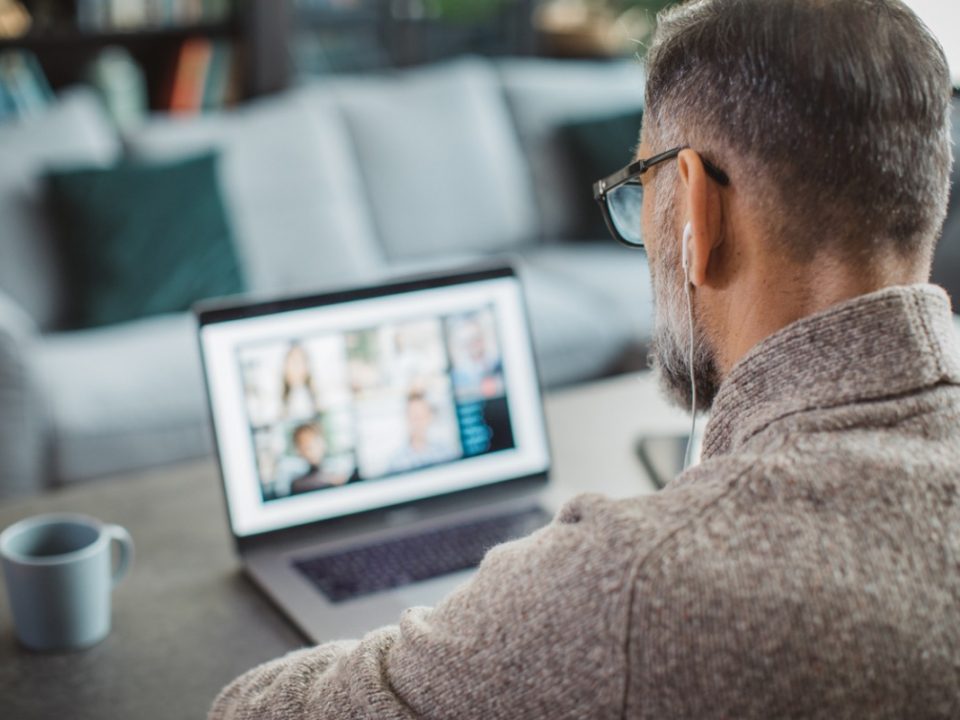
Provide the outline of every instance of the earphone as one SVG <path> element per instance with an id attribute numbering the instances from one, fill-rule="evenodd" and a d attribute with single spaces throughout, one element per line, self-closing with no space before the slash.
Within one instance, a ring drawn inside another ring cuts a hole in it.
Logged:
<path id="1" fill-rule="evenodd" d="M 693 236 L 693 228 L 692 223 L 688 221 L 683 232 L 681 250 L 682 255 L 681 262 L 684 273 L 684 281 L 688 312 L 689 328 L 689 367 L 692 399 L 691 410 L 692 423 L 684 458 L 684 470 L 690 468 L 697 421 L 696 413 L 697 407 L 697 392 L 694 368 L 695 346 L 694 316 L 692 302 L 692 284 L 690 280 L 690 262 L 689 251 L 690 241 Z"/>

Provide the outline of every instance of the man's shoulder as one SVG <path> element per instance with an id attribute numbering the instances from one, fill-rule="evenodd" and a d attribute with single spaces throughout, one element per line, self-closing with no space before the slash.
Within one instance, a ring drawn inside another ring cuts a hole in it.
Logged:
<path id="1" fill-rule="evenodd" d="M 670 572 L 695 575 L 701 571 L 712 572 L 711 567 L 748 560 L 748 555 L 764 552 L 763 537 L 796 532 L 795 523 L 812 535 L 829 529 L 828 516 L 822 513 L 826 505 L 841 513 L 870 489 L 850 488 L 837 492 L 843 480 L 816 458 L 802 451 L 792 442 L 784 442 L 774 451 L 734 454 L 710 459 L 686 471 L 659 492 L 619 500 L 599 495 L 583 495 L 573 499 L 558 513 L 557 522 L 578 522 L 588 534 L 602 538 L 598 546 L 621 549 L 634 577 L 660 573 L 664 561 L 671 567 Z"/>
<path id="2" fill-rule="evenodd" d="M 629 595 L 629 578 L 638 564 L 659 547 L 667 545 L 676 534 L 705 521 L 714 506 L 736 489 L 738 476 L 751 471 L 751 463 L 745 459 L 712 463 L 696 471 L 701 480 L 670 487 L 655 494 L 618 499 L 599 494 L 581 494 L 567 501 L 559 510 L 550 524 L 526 538 L 497 546 L 483 559 L 487 577 L 497 577 L 498 584 L 516 582 L 546 582 L 548 577 L 578 577 L 580 584 L 601 581 L 608 587 Z"/>
<path id="3" fill-rule="evenodd" d="M 709 522 L 711 515 L 741 501 L 738 497 L 743 489 L 765 477 L 768 463 L 764 458 L 743 455 L 712 460 L 689 470 L 659 492 L 620 499 L 597 494 L 580 495 L 567 502 L 557 515 L 555 522 L 562 525 L 578 525 L 582 534 L 598 538 L 597 547 L 623 550 L 621 557 L 633 563 L 641 562 L 648 553 L 669 542 L 677 534 Z"/>
<path id="4" fill-rule="evenodd" d="M 927 570 L 926 579 L 957 574 L 941 563 L 940 529 L 960 523 L 960 505 L 953 502 L 960 470 L 960 444 L 947 446 L 937 434 L 930 430 L 863 443 L 862 438 L 841 439 L 845 433 L 783 435 L 758 451 L 714 458 L 685 473 L 656 495 L 613 503 L 606 512 L 630 529 L 635 542 L 631 582 L 661 587 L 666 595 L 675 587 L 699 587 L 703 593 L 738 596 L 746 583 L 756 592 L 787 593 L 829 605 L 831 593 L 845 603 L 850 577 L 861 576 L 864 585 L 896 584 L 895 566 L 905 549 Z M 618 523 L 607 519 L 607 527 Z"/>
<path id="5" fill-rule="evenodd" d="M 829 553 L 834 561 L 854 565 L 865 556 L 863 551 L 885 552 L 882 528 L 878 532 L 876 518 L 886 517 L 883 527 L 926 527 L 929 523 L 957 521 L 937 499 L 944 493 L 944 482 L 954 488 L 960 465 L 960 444 L 949 447 L 931 431 L 877 435 L 865 443 L 862 431 L 851 433 L 823 431 L 783 433 L 758 443 L 748 451 L 711 458 L 681 475 L 659 493 L 620 499 L 585 494 L 570 500 L 558 514 L 554 525 L 565 530 L 550 537 L 566 537 L 564 552 L 591 558 L 603 566 L 618 565 L 628 584 L 639 580 L 665 582 L 681 577 L 687 582 L 732 573 L 739 575 L 748 566 L 773 579 L 807 565 L 814 571 L 822 553 Z"/>
<path id="6" fill-rule="evenodd" d="M 676 520 L 673 531 L 637 556 L 628 582 L 632 590 L 630 635 L 632 696 L 646 698 L 659 690 L 654 680 L 660 672 L 680 687 L 697 687 L 704 677 L 713 677 L 718 688 L 737 688 L 746 679 L 770 678 L 771 668 L 781 668 L 789 689 L 757 681 L 746 695 L 763 707 L 798 688 L 841 693 L 871 671 L 899 681 L 905 657 L 915 658 L 918 636 L 932 655 L 948 656 L 959 639 L 955 598 L 960 597 L 960 582 L 954 561 L 958 545 L 946 529 L 960 524 L 960 504 L 956 503 L 956 450 L 937 442 L 940 452 L 903 462 L 911 438 L 892 440 L 868 453 L 854 437 L 852 447 L 798 433 L 767 444 L 761 456 L 740 455 L 741 472 L 726 472 L 710 460 L 655 498 Z M 721 467 L 734 468 L 738 461 L 727 457 Z M 693 512 L 684 512 L 683 505 L 692 501 Z M 932 442 L 918 435 L 915 442 Z"/>

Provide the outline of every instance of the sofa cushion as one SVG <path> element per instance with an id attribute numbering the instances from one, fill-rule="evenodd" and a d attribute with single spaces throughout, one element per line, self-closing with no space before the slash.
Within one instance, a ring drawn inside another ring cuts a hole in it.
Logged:
<path id="1" fill-rule="evenodd" d="M 125 137 L 132 155 L 155 159 L 187 156 L 211 148 L 219 150 L 221 185 L 249 288 L 257 294 L 308 293 L 326 286 L 355 282 L 367 277 L 382 264 L 382 255 L 371 228 L 364 192 L 350 148 L 350 140 L 337 110 L 328 103 L 306 102 L 301 93 L 295 91 L 229 111 L 192 118 L 157 118 Z"/>
<path id="2" fill-rule="evenodd" d="M 0 125 L 0 259 L 0 288 L 27 311 L 43 330 L 59 325 L 65 305 L 61 268 L 54 241 L 54 232 L 45 209 L 42 176 L 50 168 L 78 166 L 106 166 L 116 161 L 120 154 L 120 142 L 92 91 L 76 89 L 65 92 L 42 116 Z"/>
<path id="3" fill-rule="evenodd" d="M 206 455 L 212 451 L 194 318 L 188 314 L 166 315 L 93 330 L 50 334 L 36 346 L 35 367 L 49 407 L 51 421 L 53 477 L 59 482 L 71 482 Z"/>
<path id="4" fill-rule="evenodd" d="M 324 81 L 310 87 L 315 98 L 336 97 L 347 119 L 379 236 L 389 257 L 393 259 L 472 251 L 490 252 L 522 246 L 539 236 L 531 180 L 494 71 L 486 61 L 466 59 L 427 68 L 380 76 Z"/>
<path id="5" fill-rule="evenodd" d="M 541 225 L 546 239 L 578 239 L 585 220 L 581 215 L 592 192 L 590 184 L 578 181 L 575 167 L 564 143 L 560 127 L 580 120 L 638 111 L 643 108 L 645 83 L 641 65 L 635 60 L 610 62 L 533 59 L 499 60 L 497 66 L 506 97 L 534 178 Z"/>
<path id="6" fill-rule="evenodd" d="M 542 247 L 523 252 L 518 261 L 531 318 L 531 328 L 543 383 L 552 387 L 583 381 L 627 368 L 624 363 L 628 360 L 633 364 L 628 369 L 643 369 L 653 327 L 652 292 L 645 254 L 618 247 L 611 241 L 608 245 L 586 244 Z"/>
<path id="7" fill-rule="evenodd" d="M 151 315 L 187 311 L 199 300 L 243 293 L 244 287 L 218 185 L 215 154 L 205 154 L 196 158 L 162 163 L 123 163 L 115 167 L 61 171 L 49 175 L 50 204 L 62 227 L 64 259 L 68 262 L 72 305 L 69 319 L 72 327 L 89 327 L 133 320 Z"/>
<path id="8" fill-rule="evenodd" d="M 611 239 L 607 244 L 587 243 L 570 243 L 529 248 L 507 256 L 521 276 L 530 318 L 531 331 L 542 383 L 550 388 L 593 379 L 617 370 L 644 368 L 653 325 L 651 284 L 645 254 L 619 247 Z M 382 280 L 415 275 L 422 272 L 432 273 L 461 270 L 489 260 L 480 255 L 449 255 L 395 264 L 383 275 Z"/>
<path id="9" fill-rule="evenodd" d="M 582 188 L 592 188 L 594 182 L 619 170 L 630 162 L 639 140 L 638 133 L 642 123 L 642 112 L 636 110 L 623 114 L 607 115 L 571 123 L 561 127 L 560 138 L 568 148 L 577 185 L 582 217 L 578 232 L 582 237 L 608 242 L 610 238 L 602 213 L 590 192 L 583 192 Z"/>
<path id="10" fill-rule="evenodd" d="M 0 499 L 12 496 L 38 492 L 45 469 L 43 463 L 46 445 L 44 408 L 37 392 L 33 374 L 33 351 L 40 340 L 35 323 L 18 304 L 0 291 L 0 410 Z"/>

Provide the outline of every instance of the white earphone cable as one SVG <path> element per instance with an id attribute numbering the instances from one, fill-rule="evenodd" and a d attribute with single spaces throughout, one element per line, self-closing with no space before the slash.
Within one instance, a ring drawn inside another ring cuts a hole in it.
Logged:
<path id="1" fill-rule="evenodd" d="M 692 286 L 689 280 L 688 271 L 685 275 L 685 287 L 688 311 L 689 329 L 689 367 L 692 399 L 691 406 L 691 428 L 687 443 L 684 460 L 684 470 L 689 469 L 691 464 L 697 423 L 697 391 L 695 374 L 694 370 L 695 346 L 694 316 L 692 302 Z"/>

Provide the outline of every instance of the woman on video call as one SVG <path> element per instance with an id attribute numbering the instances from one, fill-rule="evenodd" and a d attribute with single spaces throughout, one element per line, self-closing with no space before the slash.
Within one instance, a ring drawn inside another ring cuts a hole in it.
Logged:
<path id="1" fill-rule="evenodd" d="M 291 419 L 308 418 L 315 416 L 318 411 L 317 395 L 310 364 L 309 354 L 300 343 L 292 343 L 284 359 L 283 370 L 282 407 L 284 416 Z"/>

